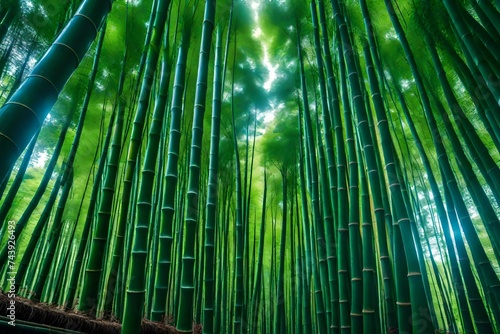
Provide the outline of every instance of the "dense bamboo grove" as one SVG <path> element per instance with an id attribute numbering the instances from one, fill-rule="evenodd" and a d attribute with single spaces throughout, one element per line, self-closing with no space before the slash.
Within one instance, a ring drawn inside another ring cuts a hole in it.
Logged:
<path id="1" fill-rule="evenodd" d="M 63 0 L 2 0 L 0 7 L 0 289 L 68 311 L 73 310 L 92 318 L 120 321 L 122 334 L 139 334 L 143 319 L 166 324 L 178 332 L 233 333 L 500 333 L 500 4 L 498 0 L 443 1 L 311 0 L 228 1 L 168 0 Z"/>

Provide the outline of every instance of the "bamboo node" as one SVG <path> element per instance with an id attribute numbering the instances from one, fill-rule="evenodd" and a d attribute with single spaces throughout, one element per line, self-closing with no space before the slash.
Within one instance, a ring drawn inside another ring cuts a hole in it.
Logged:
<path id="1" fill-rule="evenodd" d="M 35 74 L 31 74 L 27 77 L 29 78 L 30 77 L 36 78 L 34 77 L 40 78 L 48 82 L 53 87 L 56 92 L 57 95 L 59 95 L 59 91 L 56 86 L 52 83 L 52 81 L 45 77 L 41 75 Z"/>
<path id="2" fill-rule="evenodd" d="M 72 48 L 68 45 L 63 43 L 55 42 L 54 41 L 53 45 L 58 45 L 63 46 L 69 49 L 74 55 L 76 57 L 77 63 L 78 65 L 80 62 L 80 58 L 74 49 Z"/>
<path id="3" fill-rule="evenodd" d="M 19 148 L 11 138 L 4 134 L 5 133 L 0 132 L 0 136 L 5 138 L 10 142 L 12 143 L 15 148 L 16 148 L 17 152 L 21 151 L 20 150 Z"/>
<path id="4" fill-rule="evenodd" d="M 146 290 L 145 289 L 143 290 L 133 290 L 127 289 L 127 291 L 125 292 L 132 294 L 145 294 Z"/>
<path id="5" fill-rule="evenodd" d="M 28 106 L 24 104 L 18 102 L 12 101 L 13 102 L 9 102 L 5 103 L 5 105 L 10 104 L 18 105 L 27 109 L 34 115 L 40 127 L 43 123 L 42 121 L 38 116 L 35 111 Z"/>
<path id="6" fill-rule="evenodd" d="M 98 33 L 98 29 L 95 23 L 87 16 L 81 13 L 78 13 L 73 16 L 77 17 L 75 16 L 80 16 L 87 19 L 89 21 L 90 21 L 94 28 L 96 36 Z"/>

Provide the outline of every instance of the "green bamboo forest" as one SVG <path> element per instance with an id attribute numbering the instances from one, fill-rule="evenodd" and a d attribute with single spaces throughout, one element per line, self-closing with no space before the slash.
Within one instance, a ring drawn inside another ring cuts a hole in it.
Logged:
<path id="1" fill-rule="evenodd" d="M 0 0 L 0 333 L 263 333 L 364 333 L 417 334 L 500 333 L 500 0 Z"/>

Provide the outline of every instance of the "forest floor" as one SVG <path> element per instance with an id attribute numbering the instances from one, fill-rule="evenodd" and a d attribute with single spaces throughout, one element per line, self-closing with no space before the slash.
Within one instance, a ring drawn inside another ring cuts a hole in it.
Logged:
<path id="1" fill-rule="evenodd" d="M 7 307 L 9 307 L 10 299 L 6 293 L 0 291 L 0 324 L 0 333 L 26 333 L 41 332 L 47 332 L 56 333 L 58 329 L 62 332 L 71 333 L 119 334 L 121 330 L 121 324 L 112 319 L 108 320 L 96 319 L 76 312 L 71 310 L 66 311 L 60 308 L 60 306 L 43 303 L 37 303 L 25 298 L 17 296 L 15 298 L 15 314 L 16 328 L 5 323 L 10 320 L 3 315 L 7 315 Z M 142 325 L 141 334 L 178 333 L 173 326 L 168 325 L 147 320 L 143 320 Z M 201 333 L 201 325 L 195 325 L 193 329 L 193 333 Z M 37 326 L 42 331 L 36 330 Z M 26 328 L 25 332 L 21 329 Z"/>

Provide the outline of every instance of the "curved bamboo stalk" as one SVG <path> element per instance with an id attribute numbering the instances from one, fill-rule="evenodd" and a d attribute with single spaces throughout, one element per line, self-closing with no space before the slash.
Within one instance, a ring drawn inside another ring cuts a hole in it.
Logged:
<path id="1" fill-rule="evenodd" d="M 3 180 L 5 176 L 29 142 L 32 137 L 42 125 L 43 121 L 56 101 L 60 92 L 69 78 L 78 66 L 98 33 L 104 19 L 111 9 L 112 0 L 86 0 L 82 4 L 73 18 L 35 67 L 22 85 L 0 109 L 0 148 L 2 146 L 0 164 L 0 179 Z"/>

